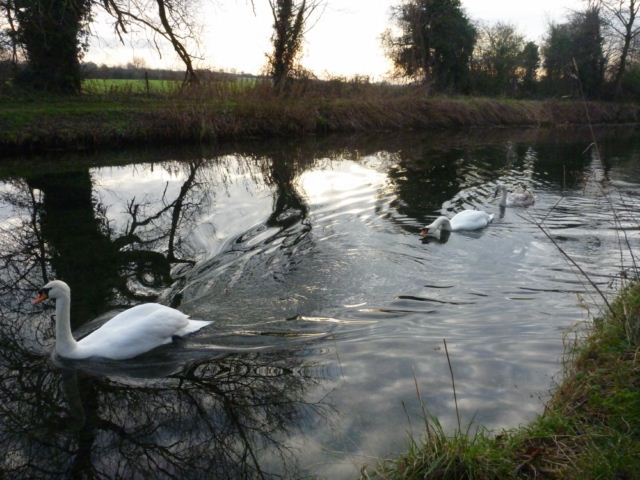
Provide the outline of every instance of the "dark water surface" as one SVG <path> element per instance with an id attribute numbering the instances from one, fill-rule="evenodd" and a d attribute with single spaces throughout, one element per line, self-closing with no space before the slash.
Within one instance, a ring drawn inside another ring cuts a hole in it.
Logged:
<path id="1" fill-rule="evenodd" d="M 542 220 L 551 235 L 590 275 L 609 296 L 620 286 L 620 274 L 632 267 L 628 250 L 619 255 L 623 232 L 635 249 L 639 243 L 640 143 L 629 130 L 599 132 L 602 161 L 587 148 L 591 141 L 585 132 L 528 130 L 324 139 L 191 150 L 166 149 L 9 160 L 0 163 L 0 452 L 0 470 L 7 478 L 113 477 L 164 478 L 356 477 L 362 465 L 403 451 L 409 431 L 421 436 L 421 411 L 415 381 L 427 408 L 450 430 L 457 424 L 443 337 L 448 341 L 462 420 L 497 428 L 521 424 L 538 414 L 561 366 L 564 339 L 602 303 L 530 219 Z M 119 309 L 147 301 L 160 301 L 213 324 L 191 337 L 127 362 L 64 362 L 49 356 L 53 345 L 52 310 L 33 307 L 29 302 L 34 290 L 53 277 L 65 280 L 72 288 L 72 324 L 77 336 L 89 331 Z M 418 229 L 442 213 L 450 216 L 466 207 L 496 213 L 495 222 L 479 233 L 452 233 L 446 241 L 421 242 Z M 525 185 L 538 197 L 534 208 L 500 210 L 492 194 L 498 181 L 510 187 Z"/>

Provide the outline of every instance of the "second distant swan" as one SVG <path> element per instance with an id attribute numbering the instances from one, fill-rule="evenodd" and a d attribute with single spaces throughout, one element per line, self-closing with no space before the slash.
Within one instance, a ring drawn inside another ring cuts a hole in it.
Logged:
<path id="1" fill-rule="evenodd" d="M 501 184 L 497 184 L 494 197 L 501 193 L 501 198 L 499 204 L 502 207 L 527 207 L 533 205 L 535 202 L 535 198 L 533 194 L 526 189 L 520 192 L 508 192 L 506 187 Z"/>
<path id="2" fill-rule="evenodd" d="M 435 221 L 421 229 L 420 234 L 422 238 L 428 235 L 432 235 L 442 230 L 453 231 L 469 231 L 478 230 L 484 228 L 493 220 L 494 216 L 483 211 L 475 210 L 465 210 L 458 213 L 450 220 L 444 216 L 438 217 Z"/>

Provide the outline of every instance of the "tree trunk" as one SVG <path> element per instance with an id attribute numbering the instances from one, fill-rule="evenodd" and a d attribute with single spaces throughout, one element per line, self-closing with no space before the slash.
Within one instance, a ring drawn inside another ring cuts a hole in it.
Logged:
<path id="1" fill-rule="evenodd" d="M 176 36 L 168 19 L 166 9 L 165 0 L 156 0 L 158 8 L 158 12 L 161 23 L 166 33 L 167 38 L 169 39 L 176 52 L 179 56 L 185 65 L 186 71 L 185 73 L 184 84 L 196 84 L 200 82 L 193 68 L 191 57 L 182 43 Z"/>
<path id="2" fill-rule="evenodd" d="M 637 27 L 634 32 L 634 25 L 638 12 L 639 6 L 636 0 L 630 0 L 626 6 L 629 12 L 626 12 L 623 0 L 607 1 L 602 0 L 602 4 L 607 12 L 608 21 L 612 24 L 619 24 L 620 27 L 613 26 L 613 30 L 621 37 L 622 43 L 622 49 L 614 78 L 614 85 L 616 97 L 622 93 L 622 84 L 628 61 L 629 54 L 631 50 L 632 43 L 638 34 Z"/>
<path id="3" fill-rule="evenodd" d="M 318 6 L 316 2 L 304 0 L 297 2 L 293 0 L 270 0 L 270 5 L 274 21 L 274 32 L 272 37 L 273 53 L 269 58 L 269 67 L 274 86 L 280 93 L 285 92 L 289 86 L 294 68 L 301 48 L 305 25 L 309 14 Z"/>
<path id="4" fill-rule="evenodd" d="M 615 78 L 615 89 L 616 95 L 620 95 L 622 91 L 622 83 L 624 75 L 626 68 L 626 64 L 628 53 L 630 48 L 631 40 L 631 36 L 629 31 L 625 37 L 624 44 Z"/>
<path id="5" fill-rule="evenodd" d="M 289 66 L 287 63 L 288 51 L 288 46 L 291 33 L 290 28 L 293 16 L 293 0 L 282 0 L 271 4 L 272 11 L 274 19 L 273 54 L 271 61 L 271 74 L 275 88 L 279 91 L 283 91 L 289 75 Z"/>

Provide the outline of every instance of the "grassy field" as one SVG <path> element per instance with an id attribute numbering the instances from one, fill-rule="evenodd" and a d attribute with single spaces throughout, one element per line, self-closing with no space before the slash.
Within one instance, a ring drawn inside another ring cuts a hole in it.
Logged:
<path id="1" fill-rule="evenodd" d="M 572 357 L 566 368 L 565 377 L 546 406 L 544 414 L 527 426 L 495 434 L 473 427 L 471 436 L 462 431 L 447 436 L 433 418 L 422 441 L 411 439 L 406 454 L 362 471 L 362 478 L 401 479 L 547 479 L 640 479 L 640 284 L 636 283 L 621 294 L 609 314 L 595 321 L 591 334 L 570 352 Z"/>
<path id="2" fill-rule="evenodd" d="M 144 94 L 157 96 L 168 95 L 179 95 L 182 90 L 182 81 L 176 80 L 166 80 L 152 79 L 148 80 L 140 79 L 85 79 L 82 84 L 83 93 L 89 95 L 137 95 Z M 238 93 L 255 87 L 257 82 L 254 77 L 239 77 L 233 80 L 219 80 L 215 82 L 218 87 L 220 89 L 224 89 L 230 92 Z"/>
<path id="3" fill-rule="evenodd" d="M 297 83 L 288 95 L 278 95 L 268 82 L 241 79 L 204 82 L 196 87 L 178 88 L 179 82 L 150 81 L 148 94 L 144 80 L 88 80 L 84 95 L 61 97 L 6 91 L 0 94 L 0 156 L 47 149 L 68 150 L 147 144 L 222 141 L 230 139 L 284 137 L 312 134 L 444 129 L 481 126 L 545 126 L 586 124 L 584 105 L 577 101 L 535 101 L 458 97 L 429 97 L 421 87 L 405 87 L 341 81 Z M 591 122 L 607 124 L 636 123 L 640 120 L 640 109 L 637 105 L 614 103 L 589 103 Z"/>
<path id="4" fill-rule="evenodd" d="M 175 93 L 181 89 L 182 82 L 174 80 L 158 80 L 154 79 L 146 81 L 142 79 L 88 79 L 83 81 L 82 88 L 84 93 L 94 95 L 123 94 L 141 94 L 145 93 L 156 94 L 160 94 Z"/>

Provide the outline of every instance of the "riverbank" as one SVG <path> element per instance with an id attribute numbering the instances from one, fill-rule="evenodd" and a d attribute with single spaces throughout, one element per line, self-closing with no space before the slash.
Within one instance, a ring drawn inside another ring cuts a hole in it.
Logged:
<path id="1" fill-rule="evenodd" d="M 162 95 L 127 94 L 85 95 L 77 97 L 0 97 L 0 155 L 51 150 L 79 150 L 130 145 L 170 144 L 204 142 L 257 138 L 285 137 L 338 132 L 346 133 L 509 126 L 524 127 L 583 125 L 588 123 L 584 105 L 581 101 L 557 100 L 531 101 L 506 99 L 427 97 L 412 89 L 376 88 L 372 87 L 345 93 L 300 93 L 286 98 L 275 96 L 270 89 L 252 88 L 233 91 L 204 87 L 193 91 Z M 632 104 L 589 102 L 588 107 L 591 124 L 634 124 L 640 122 L 640 106 Z"/>
<path id="2" fill-rule="evenodd" d="M 449 436 L 433 423 L 423 443 L 411 442 L 407 454 L 362 471 L 362 478 L 407 479 L 522 479 L 527 478 L 562 479 L 638 479 L 640 475 L 640 284 L 636 283 L 622 292 L 607 315 L 595 321 L 589 336 L 575 346 L 567 363 L 564 380 L 559 384 L 541 416 L 529 425 L 495 435 L 482 430 L 468 435 L 466 431 Z"/>

